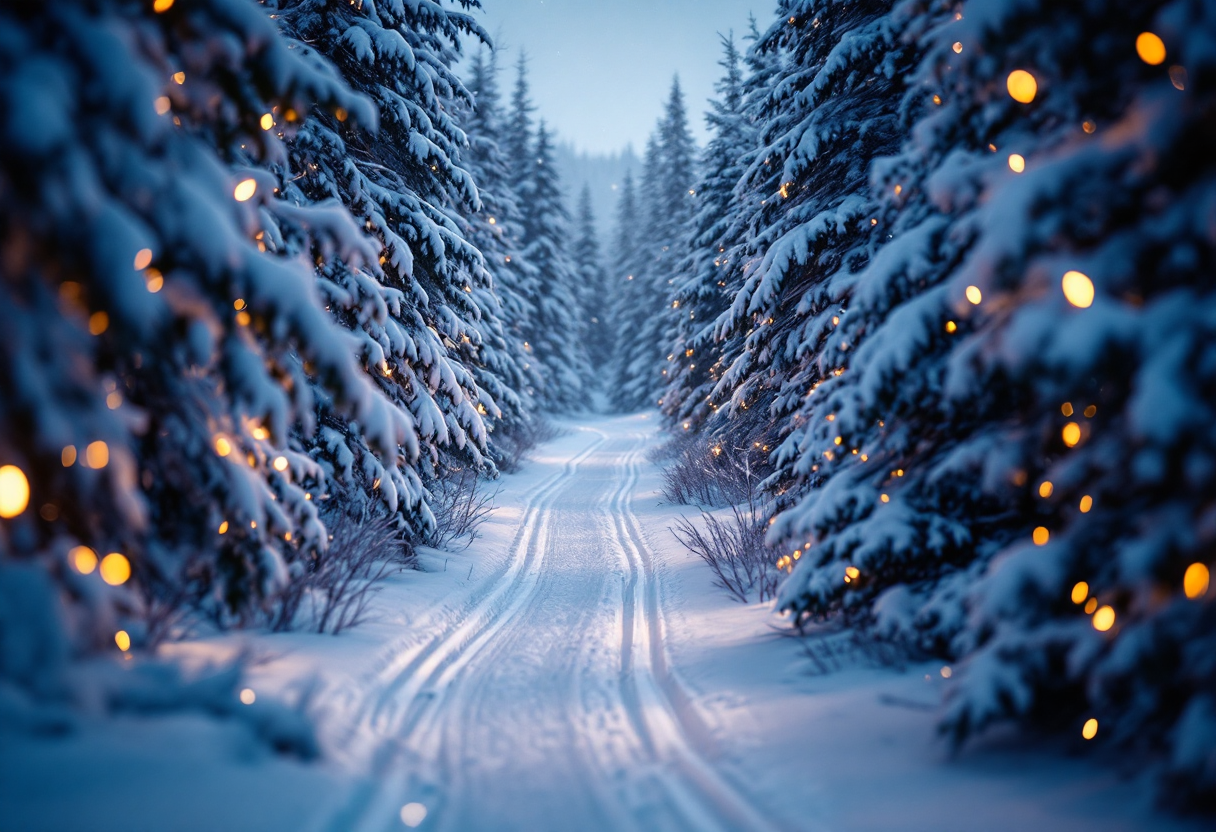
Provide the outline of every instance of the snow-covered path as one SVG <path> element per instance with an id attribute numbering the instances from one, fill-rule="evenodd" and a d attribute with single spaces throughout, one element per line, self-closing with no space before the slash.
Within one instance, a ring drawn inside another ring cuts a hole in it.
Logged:
<path id="1" fill-rule="evenodd" d="M 541 457 L 534 465 L 553 470 L 523 497 L 521 520 L 499 577 L 471 596 L 450 625 L 398 662 L 366 716 L 388 740 L 376 794 L 358 793 L 341 822 L 361 829 L 400 828 L 397 811 L 407 800 L 423 803 L 432 815 L 427 828 L 447 830 L 765 830 L 773 828 L 740 790 L 715 769 L 709 735 L 685 692 L 670 673 L 654 558 L 631 509 L 640 469 L 654 441 L 650 421 L 620 421 L 580 427 L 558 456 Z"/>

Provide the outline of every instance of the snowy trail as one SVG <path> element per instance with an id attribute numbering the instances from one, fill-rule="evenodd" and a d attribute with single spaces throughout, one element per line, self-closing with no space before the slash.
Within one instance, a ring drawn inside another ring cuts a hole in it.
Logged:
<path id="1" fill-rule="evenodd" d="M 356 793 L 329 829 L 400 830 L 399 809 L 407 802 L 422 802 L 430 811 L 422 828 L 458 832 L 485 830 L 678 830 L 759 832 L 776 829 L 716 767 L 708 730 L 670 669 L 656 565 L 632 507 L 640 469 L 655 439 L 647 421 L 617 420 L 580 427 L 581 443 L 564 443 L 565 456 L 548 456 L 534 463 L 554 470 L 528 497 L 504 569 L 453 618 L 451 627 L 404 653 L 386 668 L 365 706 L 363 717 L 386 740 L 377 755 L 374 787 Z"/>

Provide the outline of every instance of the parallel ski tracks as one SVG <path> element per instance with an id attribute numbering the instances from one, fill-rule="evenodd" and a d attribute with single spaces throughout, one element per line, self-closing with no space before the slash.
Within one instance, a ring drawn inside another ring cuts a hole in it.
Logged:
<path id="1" fill-rule="evenodd" d="M 418 648 L 404 652 L 382 672 L 366 718 L 386 740 L 376 756 L 371 778 L 325 828 L 326 832 L 396 832 L 402 828 L 396 813 L 405 800 L 423 799 L 433 812 L 425 827 L 452 830 L 451 787 L 458 789 L 463 775 L 449 733 L 464 730 L 458 722 L 482 693 L 477 663 L 490 660 L 526 634 L 517 627 L 527 606 L 537 601 L 550 534 L 551 509 L 565 483 L 576 475 L 579 465 L 604 446 L 607 437 L 603 434 L 534 491 L 513 542 L 508 564 L 483 592 L 468 601 L 453 627 Z M 663 793 L 664 817 L 679 818 L 677 828 L 661 822 L 663 832 L 779 832 L 712 762 L 718 755 L 708 729 L 670 668 L 654 558 L 632 506 L 647 443 L 643 441 L 622 457 L 614 491 L 590 510 L 604 513 L 623 569 L 617 617 L 621 624 L 619 665 L 611 699 L 622 709 L 629 734 L 624 750 L 596 747 L 594 740 L 581 742 L 575 752 L 592 800 L 604 810 L 599 822 L 621 832 L 651 827 L 630 812 L 636 809 L 618 789 L 632 779 L 644 779 Z M 619 438 L 642 440 L 642 435 Z"/>

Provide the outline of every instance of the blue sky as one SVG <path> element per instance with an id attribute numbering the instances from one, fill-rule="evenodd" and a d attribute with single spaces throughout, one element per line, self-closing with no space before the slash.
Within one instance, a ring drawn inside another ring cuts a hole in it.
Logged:
<path id="1" fill-rule="evenodd" d="M 700 144 L 704 142 L 703 114 L 721 70 L 717 63 L 721 56 L 717 34 L 733 29 L 740 38 L 746 33 L 749 13 L 754 13 L 763 31 L 775 16 L 776 0 L 482 0 L 486 13 L 479 15 L 483 24 L 509 53 L 500 57 L 513 66 L 517 49 L 524 48 L 529 56 L 533 97 L 543 118 L 578 149 L 598 153 L 616 152 L 631 144 L 641 152 L 677 72 L 688 98 L 692 126 Z M 509 91 L 512 75 L 504 74 L 504 92 Z"/>

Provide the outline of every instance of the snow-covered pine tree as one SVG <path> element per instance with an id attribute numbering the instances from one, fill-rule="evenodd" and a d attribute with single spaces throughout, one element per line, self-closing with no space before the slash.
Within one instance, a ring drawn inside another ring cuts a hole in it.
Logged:
<path id="1" fill-rule="evenodd" d="M 1113 18 L 1104 5 L 990 1 L 937 6 L 901 2 L 890 25 L 925 52 L 902 106 L 910 123 L 905 150 L 874 169 L 875 234 L 888 240 L 852 281 L 841 323 L 823 347 L 824 366 L 844 369 L 821 386 L 805 410 L 799 465 L 821 476 L 800 504 L 777 518 L 772 539 L 806 552 L 781 595 L 802 616 L 843 612 L 883 633 L 958 660 L 945 722 L 956 740 L 1003 718 L 1097 734 L 1097 743 L 1155 761 L 1170 799 L 1209 806 L 1216 791 L 1216 675 L 1216 594 L 1207 586 L 1216 527 L 1211 521 L 1216 467 L 1211 390 L 1216 389 L 1216 333 L 1210 319 L 1216 249 L 1208 223 L 1216 187 L 1211 111 L 1216 98 L 1216 8 L 1189 0 L 1129 3 Z"/>
<path id="2" fill-rule="evenodd" d="M 696 189 L 696 209 L 679 244 L 684 256 L 676 277 L 673 299 L 679 306 L 663 312 L 673 321 L 662 410 L 670 421 L 682 428 L 697 431 L 718 408 L 711 395 L 721 374 L 722 346 L 715 336 L 716 321 L 730 304 L 725 278 L 738 242 L 729 234 L 737 211 L 735 188 L 745 172 L 744 159 L 756 139 L 743 110 L 744 79 L 740 55 L 732 35 L 722 37 L 724 75 L 717 84 L 718 95 L 706 117 L 713 134 L 701 160 L 702 174 Z"/>
<path id="3" fill-rule="evenodd" d="M 460 453 L 474 465 L 481 463 L 488 436 L 484 416 L 500 416 L 496 398 L 477 382 L 480 375 L 495 392 L 515 402 L 509 383 L 496 373 L 512 373 L 510 353 L 494 347 L 497 305 L 491 291 L 492 280 L 481 254 L 462 234 L 462 214 L 480 209 L 476 187 L 459 160 L 467 139 L 454 118 L 455 111 L 473 102 L 452 68 L 464 35 L 488 39 L 468 15 L 429 4 L 333 4 L 318 0 L 276 0 L 277 19 L 305 55 L 317 51 L 334 62 L 350 83 L 376 103 L 382 115 L 375 134 L 350 124 L 342 112 L 323 111 L 290 133 L 291 165 L 282 171 L 284 199 L 296 205 L 329 200 L 348 209 L 383 253 L 371 269 L 356 268 L 321 245 L 311 248 L 330 312 L 357 337 L 366 373 L 411 418 L 405 465 L 384 466 L 363 440 L 360 425 L 331 417 L 322 403 L 323 426 L 315 452 L 336 479 L 351 486 L 354 493 L 376 491 L 381 501 L 413 534 L 426 534 L 433 524 L 424 487 L 442 453 Z"/>
<path id="4" fill-rule="evenodd" d="M 573 254 L 578 276 L 575 282 L 588 356 L 597 381 L 602 381 L 603 372 L 613 350 L 613 341 L 609 310 L 606 301 L 608 287 L 589 185 L 584 184 L 579 201 L 577 220 L 577 234 Z"/>
<path id="5" fill-rule="evenodd" d="M 603 375 L 610 381 L 608 392 L 610 402 L 618 407 L 625 408 L 618 395 L 634 343 L 628 322 L 643 308 L 640 303 L 642 282 L 639 278 L 642 273 L 645 244 L 646 222 L 641 210 L 638 189 L 632 170 L 625 173 L 622 181 L 615 220 L 615 239 L 606 260 L 609 264 L 608 292 L 607 299 L 610 311 L 609 327 L 612 349 Z"/>
<path id="6" fill-rule="evenodd" d="M 319 381 L 335 412 L 361 424 L 366 442 L 389 466 L 408 434 L 405 420 L 359 371 L 348 335 L 333 323 L 317 294 L 310 263 L 260 250 L 264 230 L 285 208 L 275 197 L 275 178 L 254 165 L 285 161 L 285 145 L 263 126 L 273 113 L 302 112 L 312 104 L 373 126 L 376 112 L 325 65 L 292 50 L 260 7 L 248 2 L 97 3 L 15 4 L 0 10 L 0 111 L 0 242 L 5 270 L 0 295 L 0 463 L 6 466 L 0 502 L 0 590 L 6 636 L 26 646 L 0 663 L 0 673 L 45 701 L 65 691 L 59 671 L 73 651 L 112 646 L 120 625 L 139 643 L 147 597 L 193 598 L 219 617 L 246 617 L 286 575 L 285 558 L 326 541 L 308 492 L 324 484 L 324 472 L 304 455 L 288 450 L 289 436 L 312 427 L 312 392 Z M 376 253 L 344 211 L 306 207 L 288 211 L 297 223 L 356 268 L 374 268 Z"/>
<path id="7" fill-rule="evenodd" d="M 524 258 L 536 272 L 535 295 L 528 298 L 534 314 L 525 330 L 528 337 L 525 347 L 540 365 L 546 381 L 542 397 L 547 403 L 566 410 L 586 407 L 591 375 L 585 340 L 584 314 L 574 288 L 578 279 L 578 271 L 568 249 L 570 222 L 564 201 L 550 134 L 543 122 L 538 127 L 530 175 L 524 194 L 526 209 L 524 213 Z"/>
<path id="8" fill-rule="evenodd" d="M 620 363 L 619 385 L 615 393 L 619 405 L 628 410 L 650 405 L 661 397 L 664 380 L 669 372 L 666 359 L 671 318 L 655 311 L 667 308 L 678 309 L 678 301 L 673 298 L 673 287 L 682 254 L 683 233 L 695 206 L 696 148 L 689 126 L 683 93 L 677 77 L 674 81 L 664 112 L 648 145 L 641 187 L 647 226 L 641 265 L 635 278 L 638 309 L 618 322 L 618 337 L 626 350 Z"/>

